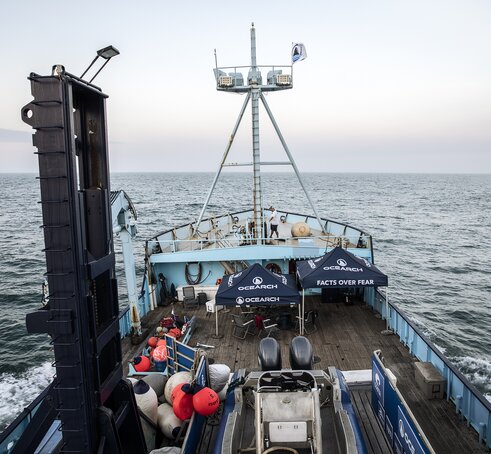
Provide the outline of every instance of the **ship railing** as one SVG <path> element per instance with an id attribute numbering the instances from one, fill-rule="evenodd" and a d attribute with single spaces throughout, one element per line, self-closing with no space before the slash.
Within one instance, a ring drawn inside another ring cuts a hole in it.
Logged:
<path id="1" fill-rule="evenodd" d="M 250 209 L 236 212 L 231 212 L 221 215 L 203 219 L 197 230 L 194 223 L 181 225 L 162 232 L 148 240 L 151 253 L 166 252 L 164 253 L 179 252 L 186 250 L 198 250 L 216 242 L 217 231 L 223 236 L 243 238 L 247 241 L 252 241 L 253 235 L 248 226 L 252 220 L 253 213 Z M 339 237 L 342 246 L 343 238 L 350 243 L 370 250 L 370 255 L 373 259 L 373 252 L 371 235 L 351 225 L 330 219 L 322 218 L 323 229 L 325 233 L 319 236 L 335 239 Z M 278 212 L 281 222 L 292 224 L 300 222 L 306 223 L 312 230 L 314 236 L 319 230 L 318 220 L 314 216 L 280 210 Z M 197 240 L 192 249 L 182 241 L 191 241 L 192 239 Z"/>
<path id="2" fill-rule="evenodd" d="M 35 400 L 26 407 L 24 409 L 15 419 L 0 435 L 0 454 L 13 452 L 16 444 L 21 438 L 23 434 L 35 416 L 37 411 L 40 409 L 43 402 L 48 396 L 52 396 L 53 390 L 53 382 L 46 389 L 37 396 Z"/>
<path id="3" fill-rule="evenodd" d="M 131 318 L 130 309 L 128 305 L 127 307 L 121 310 L 120 309 L 119 318 L 119 327 L 121 338 L 123 338 L 129 335 L 131 331 Z"/>
<path id="4" fill-rule="evenodd" d="M 446 381 L 446 399 L 454 404 L 456 413 L 467 421 L 467 425 L 474 428 L 478 434 L 480 443 L 485 443 L 487 448 L 491 449 L 491 403 L 482 394 L 440 351 L 431 340 L 426 337 L 404 311 L 391 303 L 386 304 L 384 295 L 381 291 L 367 288 L 366 302 L 386 320 L 388 315 L 388 328 L 399 336 L 400 340 L 408 349 L 411 354 L 421 361 L 430 362 Z"/>
<path id="5" fill-rule="evenodd" d="M 213 249 L 234 248 L 240 246 L 264 244 L 270 244 L 271 238 L 267 237 L 255 238 L 250 235 L 244 234 L 225 236 L 217 234 L 214 238 L 172 239 L 167 239 L 161 238 L 148 241 L 149 248 L 156 253 L 170 253 L 196 251 L 207 249 Z M 350 236 L 330 234 L 318 235 L 300 237 L 281 237 L 282 244 L 289 247 L 327 249 L 339 246 L 346 248 L 369 248 L 371 241 L 370 235 L 362 235 Z M 275 241 L 276 237 L 271 240 Z"/>
<path id="6" fill-rule="evenodd" d="M 140 319 L 150 312 L 152 309 L 152 300 L 155 301 L 156 297 L 157 286 L 153 286 L 149 287 L 146 273 L 144 274 L 141 291 L 138 297 L 137 307 Z M 128 305 L 120 309 L 119 316 L 119 326 L 121 338 L 123 338 L 131 334 L 132 323 L 131 318 L 130 306 Z"/>

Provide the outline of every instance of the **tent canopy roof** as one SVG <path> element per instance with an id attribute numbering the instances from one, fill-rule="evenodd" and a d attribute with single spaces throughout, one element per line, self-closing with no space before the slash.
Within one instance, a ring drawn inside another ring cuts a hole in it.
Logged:
<path id="1" fill-rule="evenodd" d="M 300 296 L 295 284 L 294 279 L 289 279 L 284 275 L 273 273 L 263 267 L 259 264 L 255 264 L 250 267 L 236 274 L 224 276 L 216 294 L 215 299 L 217 305 L 248 305 L 289 304 L 293 303 L 298 304 L 300 301 Z"/>
<path id="2" fill-rule="evenodd" d="M 388 277 L 366 259 L 358 257 L 342 248 L 336 247 L 323 256 L 316 259 L 297 262 L 297 275 L 301 283 L 303 288 L 328 288 L 351 287 L 363 287 L 388 286 Z"/>

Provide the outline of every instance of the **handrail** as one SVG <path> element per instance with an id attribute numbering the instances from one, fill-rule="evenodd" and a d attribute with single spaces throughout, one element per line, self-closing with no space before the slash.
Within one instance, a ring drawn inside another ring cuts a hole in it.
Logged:
<path id="1" fill-rule="evenodd" d="M 166 253 L 187 252 L 199 250 L 203 250 L 204 248 L 213 249 L 213 245 L 217 249 L 235 248 L 240 245 L 264 245 L 264 243 L 272 239 L 268 237 L 256 238 L 250 238 L 245 235 L 242 237 L 239 236 L 226 238 L 220 237 L 205 239 L 156 239 L 148 240 L 148 245 L 159 245 L 161 253 Z M 370 249 L 369 242 L 369 237 L 360 237 L 366 239 L 366 246 L 357 247 L 356 243 L 360 238 L 358 234 L 355 239 L 352 235 L 340 235 L 328 234 L 326 235 L 320 235 L 304 237 L 295 237 L 291 236 L 282 238 L 286 247 L 304 248 L 309 247 L 318 249 L 327 248 L 338 246 L 347 247 L 351 244 L 352 248 L 365 249 Z M 314 240 L 317 239 L 325 242 L 325 246 L 319 247 L 319 245 L 303 243 L 299 243 L 295 245 L 287 242 L 294 240 Z M 185 244 L 189 245 L 189 249 L 182 249 L 180 246 Z"/>
<path id="2" fill-rule="evenodd" d="M 9 448 L 9 444 L 13 443 L 12 447 L 14 446 L 37 410 L 46 397 L 51 394 L 54 382 L 52 382 L 36 397 L 34 401 L 29 404 L 5 429 L 0 435 L 0 453 L 8 453 L 13 448 Z M 20 428 L 23 424 L 24 428 Z"/>
<path id="3" fill-rule="evenodd" d="M 222 215 L 209 217 L 201 220 L 201 224 L 202 224 L 208 221 L 219 219 L 232 217 L 243 214 L 253 212 L 250 208 L 245 210 L 237 211 L 232 213 L 228 212 Z M 371 238 L 370 234 L 360 229 L 349 224 L 343 223 L 342 222 L 327 218 L 322 218 L 320 219 L 326 223 L 330 223 L 358 231 L 362 235 Z M 190 223 L 187 223 L 176 226 L 163 231 L 150 238 L 148 241 L 157 240 L 161 236 L 183 228 L 193 226 L 194 222 Z M 315 216 L 310 215 L 306 215 L 302 213 L 291 212 L 285 211 L 280 211 L 287 216 L 298 216 L 303 218 L 308 219 L 316 220 Z"/>
<path id="4" fill-rule="evenodd" d="M 491 448 L 491 403 L 482 394 L 439 350 L 430 339 L 426 337 L 402 309 L 398 308 L 395 304 L 389 302 L 389 326 L 408 348 L 410 353 L 420 360 L 426 362 L 431 362 L 446 380 L 446 390 L 447 400 L 453 402 L 456 409 L 456 413 L 461 414 L 478 433 L 480 441 L 485 440 L 487 448 Z M 378 290 L 377 297 L 384 298 Z M 381 304 L 381 309 L 385 306 Z"/>

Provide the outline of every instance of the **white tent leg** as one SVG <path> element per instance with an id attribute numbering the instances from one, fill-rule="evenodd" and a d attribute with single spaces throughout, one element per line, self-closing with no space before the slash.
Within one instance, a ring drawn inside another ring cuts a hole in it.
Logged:
<path id="1" fill-rule="evenodd" d="M 388 332 L 389 330 L 389 312 L 388 295 L 388 287 L 386 287 L 385 303 L 386 307 L 386 328 Z"/>
<path id="2" fill-rule="evenodd" d="M 302 335 L 302 304 L 299 304 L 298 307 L 298 334 Z"/>
<path id="3" fill-rule="evenodd" d="M 305 310 L 305 291 L 303 288 L 302 293 L 302 308 L 301 327 L 301 335 L 304 335 L 304 328 Z"/>
<path id="4" fill-rule="evenodd" d="M 218 313 L 217 306 L 215 303 L 215 310 L 216 326 L 216 334 L 215 334 L 217 338 L 219 337 L 218 328 Z"/>

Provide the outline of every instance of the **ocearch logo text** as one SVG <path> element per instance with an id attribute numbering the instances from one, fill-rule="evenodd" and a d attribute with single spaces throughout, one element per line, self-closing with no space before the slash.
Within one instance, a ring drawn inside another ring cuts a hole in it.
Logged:
<path id="1" fill-rule="evenodd" d="M 253 285 L 243 286 L 238 287 L 239 292 L 240 291 L 249 291 L 263 289 L 274 289 L 278 288 L 278 284 L 263 284 L 263 279 L 259 276 L 255 276 L 252 280 Z"/>

